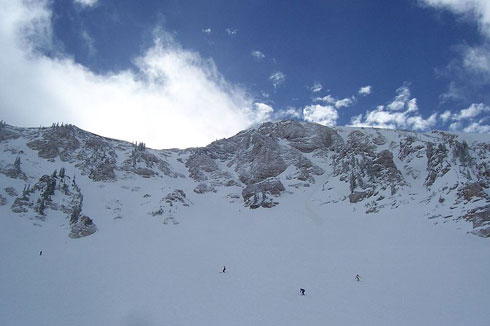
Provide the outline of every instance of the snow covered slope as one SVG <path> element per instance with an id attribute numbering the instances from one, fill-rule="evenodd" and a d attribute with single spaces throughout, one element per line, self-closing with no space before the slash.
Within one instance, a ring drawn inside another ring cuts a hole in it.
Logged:
<path id="1" fill-rule="evenodd" d="M 490 286 L 487 280 L 490 268 L 489 223 L 489 136 L 440 133 L 418 134 L 412 132 L 369 129 L 329 128 L 313 124 L 286 121 L 265 124 L 201 148 L 182 150 L 158 150 L 94 135 L 72 126 L 28 129 L 3 125 L 0 129 L 0 325 L 402 325 L 488 325 Z M 299 288 L 306 288 L 306 296 L 299 295 Z M 220 273 L 225 264 L 227 273 Z"/>

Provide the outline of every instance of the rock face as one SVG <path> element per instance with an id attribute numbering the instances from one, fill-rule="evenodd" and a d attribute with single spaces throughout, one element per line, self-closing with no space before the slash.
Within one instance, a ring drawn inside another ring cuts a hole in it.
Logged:
<path id="1" fill-rule="evenodd" d="M 79 238 L 88 236 L 96 232 L 97 231 L 97 227 L 96 226 L 90 218 L 86 216 L 82 216 L 79 221 L 72 225 L 71 227 L 71 231 L 69 235 L 72 238 Z"/>
<path id="2" fill-rule="evenodd" d="M 323 207 L 343 202 L 364 213 L 375 213 L 385 209 L 395 209 L 401 205 L 418 206 L 422 214 L 431 215 L 435 210 L 439 216 L 471 222 L 476 235 L 490 237 L 490 223 L 488 219 L 488 206 L 490 202 L 490 137 L 450 133 L 437 131 L 423 134 L 414 132 L 361 128 L 331 127 L 296 121 L 281 121 L 261 125 L 241 132 L 230 138 L 218 140 L 205 147 L 182 150 L 155 150 L 147 148 L 143 143 L 128 143 L 91 134 L 71 125 L 54 125 L 49 128 L 18 128 L 0 123 L 0 143 L 3 156 L 0 162 L 0 177 L 22 184 L 25 188 L 12 188 L 0 198 L 0 205 L 9 204 L 13 212 L 30 215 L 34 211 L 41 220 L 45 217 L 41 212 L 59 209 L 71 219 L 72 237 L 85 236 L 96 230 L 95 221 L 80 212 L 83 199 L 80 190 L 65 182 L 70 177 L 52 176 L 49 170 L 44 175 L 24 169 L 28 151 L 36 153 L 36 160 L 56 164 L 60 162 L 70 168 L 70 175 L 81 175 L 103 188 L 104 184 L 138 180 L 139 184 L 165 185 L 167 195 L 155 194 L 154 198 L 162 198 L 149 214 L 156 216 L 162 215 L 166 224 L 179 224 L 175 217 L 176 209 L 184 209 L 191 204 L 192 196 L 211 196 L 233 203 L 241 201 L 243 206 L 253 209 L 271 208 L 282 203 L 283 198 L 292 199 L 298 192 L 319 191 L 325 200 L 320 203 Z M 56 181 L 55 190 L 70 198 L 71 204 L 49 200 L 52 180 Z"/>
<path id="3" fill-rule="evenodd" d="M 270 208 L 278 204 L 277 202 L 274 202 L 272 196 L 278 197 L 285 189 L 282 183 L 278 179 L 274 178 L 269 178 L 260 182 L 248 185 L 242 192 L 242 195 L 246 205 L 253 209 L 260 207 Z"/>
<path id="4" fill-rule="evenodd" d="M 464 217 L 470 206 L 478 206 L 489 202 L 490 164 L 490 143 L 474 141 L 470 144 L 463 137 L 443 132 L 434 132 L 427 134 L 368 129 L 331 128 L 315 124 L 289 121 L 275 123 L 266 123 L 255 128 L 243 131 L 232 137 L 214 142 L 206 147 L 192 150 L 186 162 L 190 177 L 200 184 L 194 189 L 198 193 L 212 192 L 227 184 L 241 187 L 244 205 L 251 208 L 272 207 L 280 203 L 281 194 L 289 188 L 307 187 L 321 180 L 336 179 L 346 184 L 350 192 L 344 193 L 336 189 L 338 196 L 333 202 L 348 200 L 351 204 L 362 205 L 367 213 L 374 213 L 388 207 L 395 208 L 402 204 L 409 204 L 408 198 L 416 198 L 403 195 L 412 192 L 412 186 L 424 189 L 422 193 L 418 190 L 420 201 L 426 203 L 433 202 L 448 215 L 454 215 L 455 206 L 459 211 L 457 219 Z M 444 193 L 437 200 L 433 199 L 438 192 Z M 448 201 L 446 197 L 455 198 Z M 477 233 L 483 236 L 486 232 Z"/>
<path id="5" fill-rule="evenodd" d="M 280 194 L 285 188 L 281 181 L 275 177 L 282 175 L 290 166 L 292 171 L 287 175 L 287 180 L 296 180 L 308 183 L 315 183 L 315 176 L 323 175 L 325 171 L 309 159 L 305 154 L 315 152 L 319 154 L 337 150 L 343 145 L 343 140 L 334 130 L 320 125 L 299 123 L 290 121 L 278 123 L 266 123 L 257 128 L 244 131 L 231 138 L 217 141 L 204 148 L 195 150 L 190 156 L 186 163 L 189 170 L 189 175 L 198 182 L 211 181 L 214 186 L 231 185 L 237 185 L 245 188 L 242 193 L 245 205 L 252 208 L 263 207 L 271 207 L 277 204 L 272 199 Z"/>
<path id="6" fill-rule="evenodd" d="M 83 205 L 83 195 L 79 187 L 74 180 L 64 174 L 64 169 L 59 172 L 55 171 L 52 175 L 43 175 L 32 187 L 29 185 L 25 187 L 21 195 L 17 195 L 10 209 L 15 213 L 24 214 L 31 212 L 34 213 L 36 218 L 40 220 L 45 220 L 50 211 L 57 211 L 65 214 L 69 220 L 71 231 L 69 236 L 73 238 L 78 238 L 90 235 L 96 232 L 97 228 L 92 219 L 85 215 L 82 215 Z M 14 195 L 14 191 L 10 190 L 10 194 Z"/>

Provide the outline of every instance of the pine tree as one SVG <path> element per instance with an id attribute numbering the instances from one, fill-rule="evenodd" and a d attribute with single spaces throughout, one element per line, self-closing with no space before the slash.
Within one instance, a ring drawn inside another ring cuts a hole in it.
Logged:
<path id="1" fill-rule="evenodd" d="M 72 208 L 72 212 L 70 218 L 70 223 L 73 224 L 77 223 L 81 213 L 81 204 L 77 205 Z"/>
<path id="2" fill-rule="evenodd" d="M 45 207 L 45 202 L 43 198 L 39 198 L 37 202 L 38 203 L 37 210 L 39 214 L 44 216 L 46 214 L 44 213 Z"/>
<path id="3" fill-rule="evenodd" d="M 54 178 L 49 178 L 48 182 L 47 180 L 47 185 L 45 190 L 42 195 L 43 199 L 48 200 L 50 200 L 50 198 L 54 193 L 56 186 L 56 179 Z"/>
<path id="4" fill-rule="evenodd" d="M 21 167 L 21 161 L 20 156 L 17 156 L 14 163 L 14 169 L 18 172 L 22 171 L 21 170 L 20 165 Z"/>
<path id="5" fill-rule="evenodd" d="M 29 193 L 30 189 L 30 185 L 24 185 L 23 193 L 22 198 L 22 199 L 27 200 L 28 198 Z"/>
<path id="6" fill-rule="evenodd" d="M 351 172 L 350 179 L 350 189 L 351 193 L 353 193 L 355 188 L 357 187 L 356 182 L 355 177 L 353 172 Z"/>

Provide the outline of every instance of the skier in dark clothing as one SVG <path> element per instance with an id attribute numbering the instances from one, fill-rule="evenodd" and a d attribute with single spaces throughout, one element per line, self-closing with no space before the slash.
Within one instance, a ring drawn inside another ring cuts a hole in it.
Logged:
<path id="1" fill-rule="evenodd" d="M 356 277 L 355 277 L 358 282 L 360 281 L 360 277 L 359 274 L 356 274 Z"/>
<path id="2" fill-rule="evenodd" d="M 42 253 L 42 249 L 39 254 L 41 257 Z"/>
<path id="3" fill-rule="evenodd" d="M 300 291 L 301 295 L 305 295 L 305 289 L 301 288 Z"/>
<path id="4" fill-rule="evenodd" d="M 223 272 L 224 274 L 226 270 L 226 266 L 223 266 L 222 274 Z"/>

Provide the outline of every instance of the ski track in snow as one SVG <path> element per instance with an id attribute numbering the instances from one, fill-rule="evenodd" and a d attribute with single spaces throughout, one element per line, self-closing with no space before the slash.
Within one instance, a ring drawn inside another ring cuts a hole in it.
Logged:
<path id="1" fill-rule="evenodd" d="M 312 205 L 313 202 L 317 202 L 321 201 L 315 198 L 321 190 L 320 185 L 323 187 L 323 185 L 326 179 L 321 178 L 321 180 L 318 180 L 314 185 L 309 193 L 309 196 L 305 199 L 304 204 L 305 209 L 308 213 L 307 216 L 314 221 L 314 223 L 318 225 L 322 225 L 323 224 L 323 220 L 321 216 L 315 211 Z"/>

